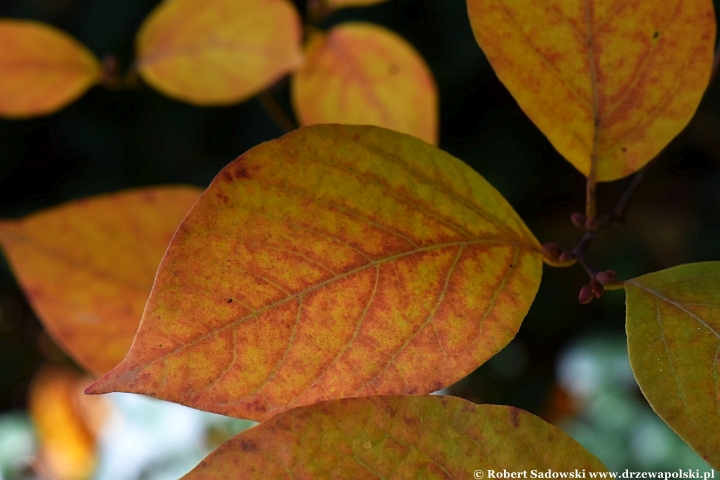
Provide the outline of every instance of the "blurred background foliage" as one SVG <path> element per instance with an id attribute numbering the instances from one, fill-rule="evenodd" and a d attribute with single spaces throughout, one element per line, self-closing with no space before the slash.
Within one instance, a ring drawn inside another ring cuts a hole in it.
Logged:
<path id="1" fill-rule="evenodd" d="M 180 183 L 205 187 L 223 166 L 249 148 L 283 134 L 256 98 L 231 107 L 199 108 L 172 100 L 142 85 L 138 89 L 113 91 L 97 86 L 68 107 L 51 116 L 27 120 L 0 120 L 0 218 L 14 218 L 76 198 L 133 187 Z M 504 351 L 447 391 L 477 402 L 519 406 L 565 428 L 612 469 L 647 470 L 681 468 L 709 469 L 651 412 L 631 377 L 624 340 L 624 292 L 614 291 L 584 307 L 577 303 L 577 293 L 588 280 L 580 267 L 564 269 L 546 268 L 540 291 L 516 339 Z M 440 94 L 440 147 L 471 165 L 508 199 L 541 242 L 556 241 L 570 248 L 581 236 L 568 220 L 571 212 L 584 210 L 585 178 L 560 156 L 524 114 L 494 74 L 471 33 L 463 0 L 393 0 L 376 6 L 338 11 L 320 23 L 324 28 L 346 20 L 372 21 L 398 32 L 419 50 L 435 74 Z M 631 201 L 625 222 L 602 233 L 589 250 L 589 259 L 597 269 L 614 268 L 623 279 L 681 264 L 720 258 L 720 86 L 714 82 L 690 125 L 651 165 L 648 174 Z M 42 364 L 71 365 L 39 324 L 4 260 L 0 257 L 0 479 L 7 444 L 19 449 L 13 461 L 32 461 L 35 438 L 26 415 L 30 382 Z M 113 54 L 123 71 L 133 62 L 133 38 L 140 24 L 160 0 L 1 0 L 0 16 L 46 21 L 72 34 L 101 58 Z M 610 209 L 630 180 L 626 179 L 599 186 L 599 212 Z M 222 424 L 223 434 L 217 437 L 217 418 L 202 417 L 203 435 L 220 440 L 243 426 Z M 287 80 L 269 89 L 281 105 L 290 111 Z M 114 407 L 129 414 L 155 408 L 153 403 L 131 410 L 132 400 L 113 400 Z M 166 478 L 136 472 L 120 478 Z M 184 454 L 166 452 L 165 464 Z M 100 478 L 116 479 L 101 468 Z M 295 0 L 300 12 L 304 12 L 304 0 Z"/>

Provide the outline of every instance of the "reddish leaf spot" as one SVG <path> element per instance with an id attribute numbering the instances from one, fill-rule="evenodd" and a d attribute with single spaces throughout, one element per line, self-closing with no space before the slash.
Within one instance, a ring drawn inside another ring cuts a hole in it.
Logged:
<path id="1" fill-rule="evenodd" d="M 412 425 L 416 425 L 419 423 L 419 419 L 417 417 L 409 416 L 404 416 L 403 419 L 404 423 L 409 426 Z"/>
<path id="2" fill-rule="evenodd" d="M 265 412 L 268 408 L 259 401 L 260 400 L 254 400 L 249 406 L 251 409 L 257 412 Z"/>
<path id="3" fill-rule="evenodd" d="M 247 165 L 244 157 L 241 157 L 236 160 L 237 167 L 234 172 L 235 179 L 245 179 L 250 178 L 250 176 L 247 169 Z"/>
<path id="4" fill-rule="evenodd" d="M 257 445 L 254 441 L 242 440 L 240 443 L 240 450 L 244 452 L 256 451 L 258 449 Z"/>
<path id="5" fill-rule="evenodd" d="M 221 193 L 219 193 L 215 196 L 223 203 L 228 203 L 229 199 L 230 198 L 226 195 Z"/>
<path id="6" fill-rule="evenodd" d="M 222 171 L 221 174 L 222 179 L 228 182 L 232 181 L 233 180 L 232 176 L 229 172 L 225 171 Z"/>
<path id="7" fill-rule="evenodd" d="M 510 418 L 512 423 L 514 427 L 518 427 L 519 423 L 518 418 L 519 413 L 519 409 L 511 407 L 510 412 Z"/>

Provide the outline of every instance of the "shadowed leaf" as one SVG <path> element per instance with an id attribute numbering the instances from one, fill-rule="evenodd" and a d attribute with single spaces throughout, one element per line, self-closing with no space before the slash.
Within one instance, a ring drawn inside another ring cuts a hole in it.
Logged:
<path id="1" fill-rule="evenodd" d="M 35 374 L 30 386 L 28 396 L 28 409 L 33 421 L 38 442 L 38 454 L 33 463 L 33 469 L 39 474 L 39 478 L 59 480 L 82 480 L 91 478 L 97 462 L 97 436 L 109 412 L 109 406 L 100 398 L 95 398 L 82 395 L 82 390 L 92 380 L 69 369 L 49 366 L 44 366 Z"/>
<path id="2" fill-rule="evenodd" d="M 720 468 L 720 384 L 718 379 L 720 356 L 720 262 L 707 262 L 680 266 L 636 278 L 625 282 L 627 297 L 627 331 L 630 362 L 641 390 L 659 416 L 671 427 L 714 468 Z"/>
<path id="3" fill-rule="evenodd" d="M 163 260 L 132 349 L 121 364 L 89 388 L 87 393 L 136 392 L 219 413 L 261 420 L 290 407 L 336 397 L 396 393 L 429 393 L 459 380 L 512 340 L 537 290 L 541 274 L 541 247 L 506 201 L 485 180 L 459 160 L 415 138 L 380 128 L 325 125 L 304 128 L 250 150 L 223 169 L 182 223 Z"/>
<path id="4" fill-rule="evenodd" d="M 135 333 L 159 263 L 174 231 L 200 193 L 199 189 L 188 187 L 156 187 L 117 193 L 78 201 L 31 215 L 21 220 L 0 222 L 0 242 L 27 297 L 46 328 L 70 356 L 90 372 L 98 376 L 105 373 L 122 360 L 129 348 Z"/>
<path id="5" fill-rule="evenodd" d="M 708 84 L 712 65 L 715 36 L 715 20 L 711 0 L 674 0 L 667 2 L 637 0 L 617 1 L 598 0 L 551 2 L 536 0 L 468 0 L 469 15 L 475 36 L 497 74 L 525 112 L 566 159 L 588 177 L 594 166 L 597 181 L 610 181 L 630 174 L 645 165 L 683 129 L 693 115 Z"/>
<path id="6" fill-rule="evenodd" d="M 380 126 L 413 135 L 433 144 L 437 144 L 438 126 L 438 106 L 437 91 L 431 72 L 417 51 L 403 39 L 385 28 L 367 23 L 345 23 L 332 29 L 326 34 L 315 33 L 307 46 L 306 61 L 292 78 L 292 97 L 295 110 L 302 125 L 323 123 L 365 124 Z"/>
<path id="7" fill-rule="evenodd" d="M 300 42 L 302 25 L 294 8 L 287 0 L 174 0 L 162 3 L 146 20 L 137 35 L 137 52 L 139 71 L 145 80 L 160 91 L 174 98 L 199 105 L 231 104 L 242 101 L 264 89 L 298 66 L 301 60 Z"/>
<path id="8" fill-rule="evenodd" d="M 489 479 L 494 471 L 502 474 L 504 469 L 510 472 L 538 470 L 544 474 L 548 469 L 558 472 L 593 472 L 606 471 L 604 467 L 594 456 L 563 432 L 531 414 L 513 407 L 474 404 L 458 398 L 434 396 L 388 396 L 335 400 L 294 409 L 283 413 L 234 437 L 205 458 L 184 480 L 206 480 L 231 477 L 247 479 L 283 478 L 306 479 L 329 478 L 337 479 L 398 478 L 464 479 L 481 478 L 474 473 L 479 470 Z"/>
<path id="9" fill-rule="evenodd" d="M 33 21 L 0 19 L 0 116 L 11 117 L 28 117 L 49 114 L 64 107 L 80 96 L 98 80 L 99 72 L 99 64 L 91 52 L 69 35 L 49 25 Z"/>

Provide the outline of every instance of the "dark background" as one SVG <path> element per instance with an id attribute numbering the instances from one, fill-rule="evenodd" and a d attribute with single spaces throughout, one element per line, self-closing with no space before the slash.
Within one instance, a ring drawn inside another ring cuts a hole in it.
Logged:
<path id="1" fill-rule="evenodd" d="M 199 108 L 171 100 L 144 85 L 137 89 L 113 91 L 97 86 L 68 107 L 51 116 L 27 120 L 0 120 L 0 218 L 14 218 L 70 200 L 131 187 L 180 183 L 206 186 L 223 166 L 249 148 L 283 134 L 255 99 L 231 107 Z M 569 222 L 570 213 L 584 209 L 585 178 L 560 156 L 524 114 L 494 74 L 472 36 L 463 0 L 393 0 L 376 6 L 338 11 L 322 23 L 323 28 L 348 19 L 373 21 L 394 30 L 414 44 L 432 68 L 439 87 L 441 124 L 440 147 L 470 164 L 508 199 L 541 242 L 559 241 L 570 248 L 581 235 Z M 615 268 L 623 279 L 684 263 L 720 259 L 720 87 L 715 83 L 710 88 L 691 124 L 654 163 L 631 202 L 625 223 L 604 231 L 589 250 L 589 257 L 597 268 Z M 552 419 L 563 406 L 554 377 L 556 353 L 582 334 L 624 333 L 624 293 L 612 292 L 586 306 L 578 305 L 577 294 L 588 278 L 579 266 L 566 269 L 546 268 L 540 291 L 513 345 L 450 391 L 477 402 L 513 404 Z M 132 62 L 134 35 L 145 16 L 160 2 L 156 0 L 0 0 L 0 16 L 41 20 L 61 28 L 89 47 L 99 58 L 113 53 L 124 70 Z M 28 381 L 39 364 L 59 356 L 24 298 L 5 261 L 0 256 L 0 411 L 25 408 Z M 626 179 L 599 186 L 599 212 L 610 209 L 630 180 Z M 280 103 L 289 110 L 287 81 L 282 81 L 271 90 Z M 302 13 L 305 2 L 295 1 Z"/>

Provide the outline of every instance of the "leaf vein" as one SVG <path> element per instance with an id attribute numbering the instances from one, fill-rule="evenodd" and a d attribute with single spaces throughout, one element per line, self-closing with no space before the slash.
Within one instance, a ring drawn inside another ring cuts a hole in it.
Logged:
<path id="1" fill-rule="evenodd" d="M 375 375 L 368 380 L 364 382 L 362 386 L 355 392 L 358 393 L 369 384 L 382 376 L 389 366 L 394 363 L 397 356 L 405 350 L 410 343 L 429 323 L 433 323 L 434 316 L 438 308 L 444 299 L 450 279 L 453 274 L 466 245 L 461 245 L 455 258 L 447 273 L 444 286 L 433 309 L 429 314 L 425 321 L 417 328 L 393 354 L 382 369 Z M 447 354 L 443 348 L 443 353 Z M 438 342 L 440 341 L 438 336 Z M 400 369 L 396 367 L 398 371 Z"/>
<path id="2" fill-rule="evenodd" d="M 298 399 L 314 386 L 339 360 L 352 344 L 357 336 L 360 329 L 365 320 L 370 307 L 375 297 L 375 296 L 379 282 L 379 274 L 380 266 L 376 264 L 376 272 L 374 285 L 370 296 L 367 302 L 354 331 L 351 337 L 337 354 L 332 361 L 327 364 L 325 368 L 321 370 L 315 378 L 306 389 L 292 399 L 288 404 L 290 406 L 294 405 Z"/>
<path id="3" fill-rule="evenodd" d="M 656 297 L 655 306 L 657 319 L 663 344 L 670 367 L 672 371 L 672 375 L 675 381 L 677 390 L 677 395 L 684 407 L 685 412 L 692 427 L 698 432 L 699 432 L 691 415 L 683 395 L 680 380 L 676 372 L 668 346 L 664 333 L 664 330 L 660 308 L 660 298 Z"/>
<path id="4" fill-rule="evenodd" d="M 414 254 L 446 248 L 485 244 L 512 245 L 519 249 L 527 249 L 535 254 L 535 249 L 530 246 L 493 238 L 461 242 L 454 242 L 423 247 L 393 255 L 382 259 L 372 261 L 366 264 L 337 276 L 324 281 L 269 304 L 214 330 L 215 331 L 192 340 L 142 366 L 124 372 L 117 377 L 115 381 L 120 381 L 148 365 L 158 362 L 183 350 L 194 346 L 197 342 L 210 335 L 218 334 L 225 329 L 233 327 L 251 319 L 255 318 L 268 311 L 294 299 L 302 296 L 332 283 L 356 274 L 368 268 L 397 260 Z"/>
<path id="5" fill-rule="evenodd" d="M 602 117 L 608 118 L 619 108 L 623 105 L 624 102 L 637 84 L 639 80 L 650 64 L 650 60 L 653 55 L 660 47 L 660 42 L 653 42 L 653 43 L 647 53 L 643 57 L 642 63 L 633 76 L 631 80 L 628 84 L 622 96 L 608 110 Z M 665 23 L 659 28 L 663 31 L 678 17 L 677 13 L 681 6 L 682 1 L 678 0 L 674 12 L 670 15 Z M 625 2 L 617 2 L 619 4 Z"/>

